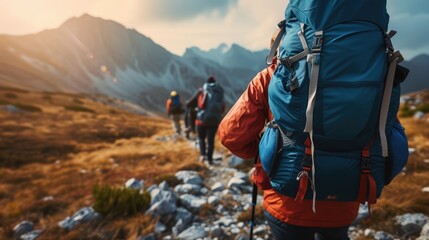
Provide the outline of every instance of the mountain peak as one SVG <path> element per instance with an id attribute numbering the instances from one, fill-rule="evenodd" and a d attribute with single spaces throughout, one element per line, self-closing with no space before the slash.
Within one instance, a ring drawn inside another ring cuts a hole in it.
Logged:
<path id="1" fill-rule="evenodd" d="M 110 25 L 126 29 L 126 27 L 119 23 L 112 20 L 103 19 L 103 18 L 90 15 L 90 14 L 85 13 L 78 17 L 73 17 L 65 21 L 60 27 L 61 28 L 65 27 L 68 28 L 80 27 L 84 26 L 88 27 L 92 27 L 103 24 L 106 25 Z"/>

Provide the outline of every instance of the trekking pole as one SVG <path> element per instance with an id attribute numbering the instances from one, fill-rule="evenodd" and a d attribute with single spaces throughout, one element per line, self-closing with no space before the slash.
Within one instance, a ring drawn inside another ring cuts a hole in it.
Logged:
<path id="1" fill-rule="evenodd" d="M 253 182 L 252 199 L 252 207 L 250 225 L 250 234 L 249 239 L 252 240 L 253 240 L 253 229 L 255 224 L 254 219 L 255 221 L 255 214 L 257 199 L 258 188 L 255 182 Z M 259 150 L 256 156 L 254 161 L 254 165 L 256 165 L 258 160 L 259 154 Z"/>
<path id="2" fill-rule="evenodd" d="M 255 215 L 255 211 L 257 200 L 257 190 L 258 192 L 257 186 L 254 182 L 253 184 L 252 199 L 252 208 L 250 224 L 250 234 L 249 239 L 252 240 L 253 240 L 253 230 L 255 223 L 254 224 Z"/>

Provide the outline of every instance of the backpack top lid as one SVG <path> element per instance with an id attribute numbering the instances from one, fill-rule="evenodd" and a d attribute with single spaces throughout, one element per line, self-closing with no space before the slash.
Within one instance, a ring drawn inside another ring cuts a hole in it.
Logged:
<path id="1" fill-rule="evenodd" d="M 295 17 L 301 22 L 309 26 L 316 31 L 325 29 L 331 26 L 342 22 L 357 21 L 366 21 L 371 22 L 379 26 L 384 31 L 386 31 L 389 20 L 389 16 L 386 9 L 386 0 L 337 0 L 290 0 L 285 12 L 286 20 Z"/>

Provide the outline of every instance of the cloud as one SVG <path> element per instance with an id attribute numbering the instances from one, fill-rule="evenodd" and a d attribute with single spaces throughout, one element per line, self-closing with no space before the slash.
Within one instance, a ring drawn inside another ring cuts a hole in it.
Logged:
<path id="1" fill-rule="evenodd" d="M 429 29 L 427 25 L 429 22 L 428 0 L 409 0 L 405 1 L 401 0 L 390 0 L 388 3 L 388 11 L 390 15 L 390 21 L 389 28 L 398 31 L 398 34 L 392 39 L 396 49 L 402 52 L 406 58 L 411 58 L 419 54 L 424 53 L 428 54 L 429 52 L 429 34 Z"/>
<path id="2" fill-rule="evenodd" d="M 143 11 L 144 17 L 147 18 L 165 21 L 178 20 L 183 20 L 192 19 L 196 17 L 201 15 L 206 14 L 211 17 L 224 17 L 228 14 L 229 10 L 237 5 L 238 0 L 217 0 L 213 1 L 195 0 L 146 0 L 141 2 L 141 8 Z"/>
<path id="3" fill-rule="evenodd" d="M 390 14 L 394 16 L 400 14 L 408 13 L 409 14 L 428 14 L 428 1 L 426 0 L 408 0 L 406 1 L 402 0 L 388 0 L 387 8 Z"/>

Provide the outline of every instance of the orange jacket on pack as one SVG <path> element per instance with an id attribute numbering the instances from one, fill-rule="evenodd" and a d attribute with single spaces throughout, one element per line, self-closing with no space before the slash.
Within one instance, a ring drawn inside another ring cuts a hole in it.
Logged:
<path id="1" fill-rule="evenodd" d="M 267 122 L 273 118 L 269 109 L 268 102 L 268 86 L 276 66 L 277 65 L 273 64 L 256 75 L 246 90 L 237 101 L 221 122 L 219 128 L 219 137 L 223 145 L 229 149 L 234 154 L 244 159 L 251 159 L 255 157 L 258 152 L 259 140 L 259 135 Z M 350 225 L 356 217 L 359 207 L 359 203 L 355 202 L 343 202 L 321 201 L 316 201 L 317 210 L 314 214 L 312 210 L 312 200 L 305 200 L 301 203 L 297 203 L 295 199 L 279 194 L 272 189 L 268 189 L 264 191 L 264 199 L 263 203 L 264 207 L 271 215 L 280 220 L 289 224 L 308 227 L 339 227 Z"/>

